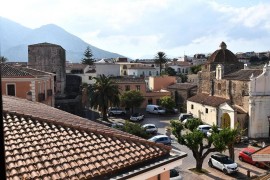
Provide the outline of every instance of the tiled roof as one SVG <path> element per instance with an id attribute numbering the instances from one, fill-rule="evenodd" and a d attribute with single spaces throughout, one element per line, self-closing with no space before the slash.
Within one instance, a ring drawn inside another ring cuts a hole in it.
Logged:
<path id="1" fill-rule="evenodd" d="M 7 77 L 5 78 L 12 77 L 31 77 L 47 75 L 51 75 L 53 73 L 46 72 L 39 70 L 25 67 L 19 66 L 13 66 L 6 64 L 2 64 L 2 77 Z"/>
<path id="2" fill-rule="evenodd" d="M 188 99 L 188 101 L 194 102 L 202 104 L 207 105 L 214 107 L 218 107 L 221 104 L 230 100 L 223 98 L 214 96 L 210 96 L 209 94 L 200 93 Z"/>
<path id="3" fill-rule="evenodd" d="M 262 73 L 264 71 L 260 69 L 243 69 L 241 70 L 240 70 L 230 74 L 224 76 L 224 79 L 233 80 L 241 80 L 246 81 L 250 80 L 251 75 L 253 74 L 255 78 L 256 77 Z"/>
<path id="4" fill-rule="evenodd" d="M 47 75 L 51 75 L 54 73 L 51 73 L 35 69 L 31 68 L 23 67 L 15 67 L 23 71 L 25 71 L 29 73 L 34 76 L 39 76 L 42 75 L 40 76 Z"/>
<path id="5" fill-rule="evenodd" d="M 79 70 L 77 69 L 81 70 L 82 68 L 82 70 L 86 68 L 88 65 L 84 64 L 77 63 L 73 63 L 68 65 L 67 65 L 66 69 L 71 70 Z"/>
<path id="6" fill-rule="evenodd" d="M 210 63 L 232 63 L 232 64 L 240 62 L 237 59 L 237 58 L 230 50 L 226 49 L 219 49 L 215 51 L 209 58 L 207 62 Z"/>
<path id="7" fill-rule="evenodd" d="M 1 64 L 1 73 L 2 77 L 6 78 L 11 77 L 33 77 L 33 75 L 28 72 L 21 70 L 18 68 L 5 64 Z"/>
<path id="8" fill-rule="evenodd" d="M 198 86 L 190 83 L 176 83 L 167 87 L 169 89 L 188 89 Z"/>
<path id="9" fill-rule="evenodd" d="M 7 96 L 3 96 L 3 109 L 5 150 L 7 175 L 8 179 L 106 179 L 114 175 L 120 174 L 128 169 L 144 165 L 147 162 L 151 162 L 161 158 L 166 158 L 170 153 L 171 147 L 160 144 L 153 143 L 138 137 L 91 121 L 68 113 L 46 105 L 14 97 Z"/>
<path id="10" fill-rule="evenodd" d="M 138 83 L 145 83 L 145 82 L 144 78 L 113 78 L 113 81 L 117 83 L 135 83 L 133 82 Z"/>
<path id="11" fill-rule="evenodd" d="M 270 157 L 270 146 L 268 146 L 270 145 L 266 146 L 263 148 L 259 149 L 253 153 L 251 153 L 257 155 L 262 154 L 269 155 Z"/>

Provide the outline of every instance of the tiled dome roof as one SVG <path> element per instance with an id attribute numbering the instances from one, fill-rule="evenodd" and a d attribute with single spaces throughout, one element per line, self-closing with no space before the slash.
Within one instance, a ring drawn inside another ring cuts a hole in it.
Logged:
<path id="1" fill-rule="evenodd" d="M 209 56 L 208 63 L 238 63 L 237 57 L 236 57 L 234 53 L 232 53 L 229 49 L 228 51 L 227 46 L 223 41 L 220 45 L 220 49 L 216 50 L 210 57 Z"/>

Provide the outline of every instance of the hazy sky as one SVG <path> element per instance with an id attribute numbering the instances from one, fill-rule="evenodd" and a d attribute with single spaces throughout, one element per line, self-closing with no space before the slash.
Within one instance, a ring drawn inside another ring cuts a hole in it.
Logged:
<path id="1" fill-rule="evenodd" d="M 164 51 L 169 57 L 179 57 L 185 55 L 192 55 L 196 53 L 207 53 L 215 51 L 223 40 L 232 52 L 259 51 L 265 51 L 270 50 L 270 0 L 225 0 L 221 1 L 207 0 L 75 0 L 0 0 L 0 16 L 7 18 L 30 28 L 37 28 L 43 25 L 50 24 L 55 24 L 63 28 L 67 31 L 79 37 L 88 43 L 99 48 L 124 55 L 134 59 L 143 57 L 151 58 L 159 51 Z"/>

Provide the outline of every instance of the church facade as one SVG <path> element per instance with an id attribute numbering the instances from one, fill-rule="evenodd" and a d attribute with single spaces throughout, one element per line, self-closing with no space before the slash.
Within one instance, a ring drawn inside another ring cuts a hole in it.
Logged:
<path id="1" fill-rule="evenodd" d="M 188 99 L 187 104 L 187 112 L 193 113 L 194 117 L 200 118 L 204 122 L 211 125 L 215 124 L 222 128 L 228 127 L 233 128 L 237 127 L 246 130 L 246 135 L 252 138 L 269 137 L 270 127 L 269 129 L 270 117 L 270 88 L 269 84 L 270 73 L 268 73 L 270 66 L 266 65 L 263 69 L 250 69 L 241 62 L 239 62 L 234 54 L 229 50 L 224 42 L 222 42 L 219 49 L 214 52 L 210 57 L 207 62 L 202 68 L 201 72 L 198 73 L 199 84 L 198 87 L 198 94 Z"/>

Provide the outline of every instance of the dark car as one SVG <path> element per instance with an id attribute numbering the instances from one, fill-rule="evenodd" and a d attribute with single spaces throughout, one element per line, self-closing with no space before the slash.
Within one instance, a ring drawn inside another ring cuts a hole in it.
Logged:
<path id="1" fill-rule="evenodd" d="M 256 166 L 257 167 L 265 168 L 268 167 L 264 164 L 270 164 L 267 162 L 261 162 L 253 161 L 252 158 L 251 154 L 255 152 L 256 150 L 252 148 L 246 148 L 242 149 L 239 153 L 239 160 L 242 161 L 249 163 Z"/>

